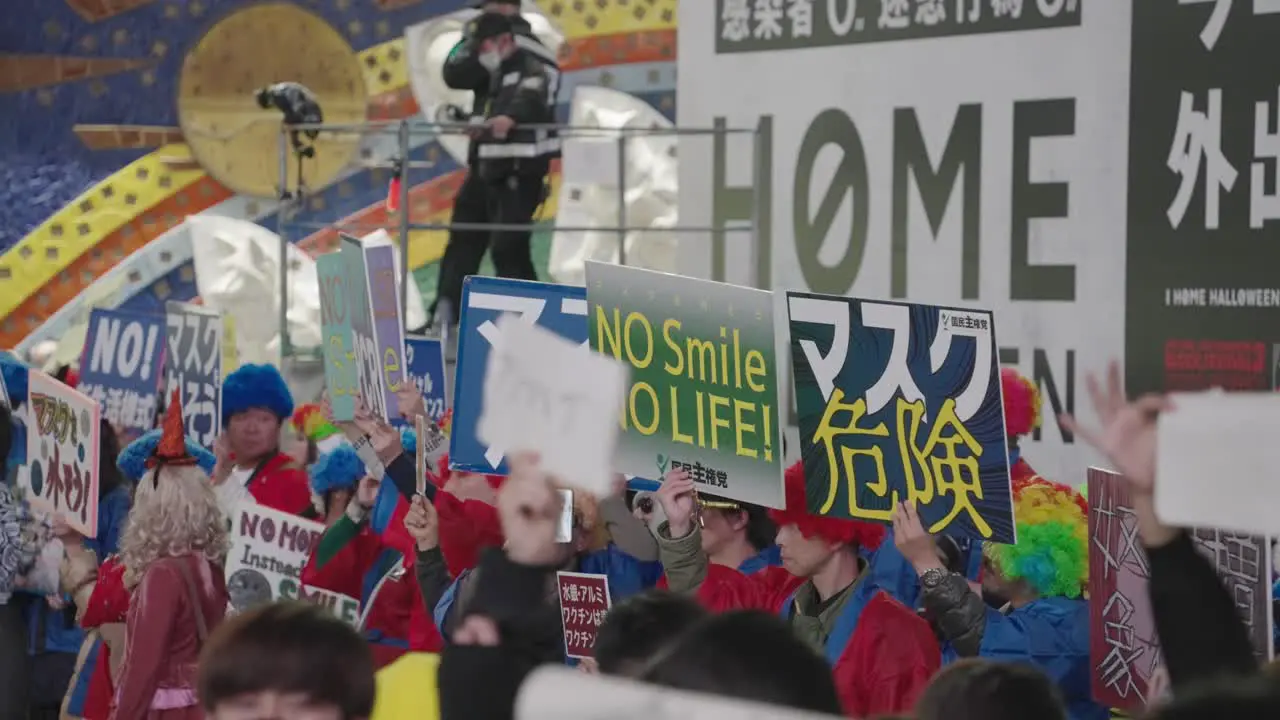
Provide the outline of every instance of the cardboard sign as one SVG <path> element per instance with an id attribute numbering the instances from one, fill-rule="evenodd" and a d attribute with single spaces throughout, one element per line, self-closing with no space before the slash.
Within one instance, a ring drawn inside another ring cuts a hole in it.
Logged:
<path id="1" fill-rule="evenodd" d="M 594 262 L 585 263 L 590 343 L 595 351 L 630 365 L 631 379 L 619 421 L 622 431 L 614 467 L 621 472 L 661 478 L 670 470 L 682 468 L 710 494 L 779 509 L 784 506 L 781 430 L 772 292 L 634 268 Z"/>
<path id="2" fill-rule="evenodd" d="M 166 348 L 165 318 L 113 310 L 95 309 L 90 314 L 86 344 L 80 364 L 80 377 L 77 390 L 98 402 L 108 422 L 129 437 L 135 437 L 154 428 L 159 404 L 159 391 L 164 378 L 162 371 Z"/>
<path id="3" fill-rule="evenodd" d="M 584 346 L 587 340 L 586 291 L 581 287 L 470 275 L 464 282 L 460 315 L 452 426 L 450 434 L 450 468 L 461 471 L 484 474 L 507 474 L 503 449 L 491 447 L 479 437 L 478 428 L 485 397 L 486 374 L 489 356 L 501 341 L 496 323 L 501 316 L 509 314 Z"/>
<path id="4" fill-rule="evenodd" d="M 27 472 L 23 481 L 25 497 L 34 509 L 45 515 L 61 514 L 69 525 L 86 538 L 96 537 L 98 520 L 98 472 L 100 440 L 100 407 L 96 401 L 40 372 L 30 371 L 28 377 Z"/>
<path id="5" fill-rule="evenodd" d="M 237 505 L 232 525 L 231 542 L 225 569 L 226 583 L 233 611 L 240 612 L 274 601 L 286 599 L 301 599 L 324 606 L 336 616 L 354 625 L 360 622 L 360 604 L 358 600 L 329 591 L 303 586 L 300 581 L 301 572 L 324 532 L 325 525 L 264 507 L 249 499 Z"/>
<path id="6" fill-rule="evenodd" d="M 170 397 L 173 389 L 179 389 L 182 406 L 186 436 L 206 448 L 211 448 L 221 429 L 221 410 L 223 321 L 221 314 L 204 307 L 170 301 L 166 305 L 167 347 L 166 362 L 168 385 L 165 397 Z"/>
<path id="7" fill-rule="evenodd" d="M 1159 684 L 1157 678 L 1165 670 L 1148 595 L 1150 568 L 1137 531 L 1137 520 L 1128 486 L 1120 474 L 1090 467 L 1088 477 L 1090 555 L 1089 562 L 1090 655 L 1092 696 L 1102 705 L 1140 712 L 1153 700 L 1152 688 Z M 1266 538 L 1237 535 L 1209 529 L 1192 531 L 1193 540 L 1201 551 L 1212 558 L 1250 630 L 1258 659 L 1264 663 L 1271 655 L 1271 566 L 1269 545 Z"/>
<path id="8" fill-rule="evenodd" d="M 809 512 L 888 524 L 896 502 L 916 502 L 926 530 L 987 541 L 1015 543 L 1009 464 L 993 316 L 986 311 L 787 292 L 793 372 Z"/>
<path id="9" fill-rule="evenodd" d="M 611 606 L 607 575 L 599 574 L 556 572 L 566 656 L 570 658 L 593 658 L 595 638 L 599 627 Z"/>
<path id="10" fill-rule="evenodd" d="M 374 322 L 372 302 L 370 296 L 364 248 L 359 238 L 341 234 L 341 255 L 347 271 L 347 292 L 348 311 L 352 332 L 352 340 L 358 376 L 359 395 L 370 412 L 376 417 L 389 421 L 386 388 Z"/>
<path id="11" fill-rule="evenodd" d="M 440 339 L 417 336 L 405 336 L 406 370 L 410 381 L 414 383 L 422 395 L 428 416 L 438 423 L 447 410 L 449 394 L 447 388 L 443 344 Z"/>
<path id="12" fill-rule="evenodd" d="M 587 352 L 579 345 L 513 316 L 502 316 L 495 325 L 502 342 L 489 354 L 484 390 L 484 407 L 479 426 L 479 438 L 492 449 L 502 452 L 537 451 L 544 469 L 569 484 L 600 496 L 608 496 L 612 482 L 612 457 L 619 430 L 616 422 L 627 380 L 627 366 L 611 358 Z"/>
<path id="13" fill-rule="evenodd" d="M 399 285 L 393 248 L 389 246 L 377 246 L 364 248 L 367 286 L 378 358 L 378 370 L 381 374 L 387 420 L 403 421 L 398 412 L 396 395 L 406 378 L 405 365 L 404 329 L 398 291 Z"/>
<path id="14" fill-rule="evenodd" d="M 320 291 L 322 337 L 324 357 L 325 384 L 336 421 L 351 421 L 354 416 L 354 400 L 359 391 L 359 375 L 356 361 L 351 322 L 347 266 L 341 252 L 320 255 L 316 261 L 317 274 Z"/>

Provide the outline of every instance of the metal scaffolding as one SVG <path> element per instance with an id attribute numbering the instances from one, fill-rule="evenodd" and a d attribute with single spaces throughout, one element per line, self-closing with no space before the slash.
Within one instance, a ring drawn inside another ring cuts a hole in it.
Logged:
<path id="1" fill-rule="evenodd" d="M 618 240 L 619 264 L 627 264 L 626 240 L 628 233 L 661 230 L 665 232 L 690 234 L 741 233 L 749 234 L 751 267 L 756 272 L 760 247 L 757 231 L 764 162 L 760 128 L 693 128 L 669 127 L 603 128 L 562 124 L 522 126 L 526 129 L 557 131 L 563 143 L 585 138 L 611 140 L 616 144 L 618 201 L 616 226 L 563 226 L 536 222 L 523 225 L 414 222 L 410 203 L 411 169 L 430 169 L 435 162 L 409 160 L 415 148 L 414 138 L 464 135 L 475 128 L 464 123 L 443 123 L 409 119 L 346 124 L 281 125 L 279 135 L 279 209 L 276 228 L 279 236 L 281 359 L 319 359 L 320 348 L 296 348 L 290 341 L 287 315 L 289 291 L 288 248 L 299 229 L 306 230 L 297 239 L 330 228 L 356 236 L 381 228 L 399 233 L 401 317 L 407 317 L 409 279 L 409 238 L 412 230 L 460 230 L 582 232 L 616 233 Z M 626 197 L 628 155 L 627 142 L 635 137 L 702 137 L 751 136 L 753 212 L 750 226 L 674 226 L 659 228 L 629 225 Z M 290 134 L 309 130 L 366 137 L 371 134 L 395 132 L 397 149 L 395 158 L 361 165 L 366 168 L 399 169 L 399 208 L 394 228 L 382 225 L 361 226 L 301 221 L 296 219 L 311 196 L 299 171 L 297 186 L 288 187 L 290 164 L 296 160 Z"/>

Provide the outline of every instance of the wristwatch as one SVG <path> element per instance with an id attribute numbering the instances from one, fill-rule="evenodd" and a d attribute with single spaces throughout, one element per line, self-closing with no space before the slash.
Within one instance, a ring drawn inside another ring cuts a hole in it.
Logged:
<path id="1" fill-rule="evenodd" d="M 948 573 L 942 569 L 936 568 L 931 568 L 920 575 L 921 584 L 923 588 L 927 590 L 937 588 L 945 579 Z"/>

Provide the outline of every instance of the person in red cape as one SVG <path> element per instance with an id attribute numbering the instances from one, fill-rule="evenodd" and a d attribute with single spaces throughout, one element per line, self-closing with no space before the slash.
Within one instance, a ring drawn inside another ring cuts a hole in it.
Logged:
<path id="1" fill-rule="evenodd" d="M 292 396 L 278 370 L 270 365 L 249 364 L 242 366 L 227 376 L 222 385 L 222 420 L 224 432 L 218 437 L 214 451 L 218 461 L 212 476 L 219 504 L 228 518 L 233 517 L 236 505 L 249 498 L 264 506 L 295 515 L 306 513 L 311 506 L 311 492 L 306 471 L 294 458 L 280 450 L 281 424 L 292 416 L 294 405 Z"/>
<path id="2" fill-rule="evenodd" d="M 942 662 L 939 645 L 929 624 L 894 596 L 909 566 L 891 543 L 882 543 L 887 533 L 884 526 L 807 514 L 803 467 L 798 463 L 786 470 L 786 509 L 769 513 L 777 526 L 783 567 L 745 575 L 730 567 L 711 564 L 702 548 L 694 482 L 682 471 L 669 473 L 657 495 L 668 520 L 658 527 L 658 543 L 669 587 L 678 592 L 696 591 L 698 599 L 713 610 L 756 609 L 779 613 L 794 630 L 829 661 L 845 712 L 855 718 L 908 711 Z"/>
<path id="3" fill-rule="evenodd" d="M 497 490 L 504 480 L 503 476 L 474 474 L 450 470 L 448 455 L 443 455 L 432 480 L 441 490 L 435 494 L 434 504 L 439 524 L 439 543 L 449 575 L 455 578 L 477 565 L 481 551 L 488 547 L 501 547 L 504 542 L 500 521 L 495 507 Z"/>
<path id="4" fill-rule="evenodd" d="M 195 691 L 197 659 L 208 636 L 224 618 L 229 599 L 223 578 L 223 565 L 229 544 L 227 525 L 205 474 L 185 447 L 181 406 L 176 390 L 163 420 L 163 435 L 137 488 L 121 544 L 124 586 L 133 592 L 126 619 L 125 645 L 111 720 L 174 720 L 203 717 Z"/>

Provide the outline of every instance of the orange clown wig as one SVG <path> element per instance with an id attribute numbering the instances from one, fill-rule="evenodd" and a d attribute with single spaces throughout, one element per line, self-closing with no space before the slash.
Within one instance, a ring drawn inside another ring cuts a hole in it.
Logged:
<path id="1" fill-rule="evenodd" d="M 886 536 L 886 527 L 872 523 L 811 514 L 807 508 L 804 470 L 801 462 L 796 462 L 785 471 L 785 510 L 769 510 L 770 519 L 780 528 L 793 523 L 805 538 L 819 538 L 830 543 L 853 545 L 871 550 L 877 549 Z"/>
<path id="2" fill-rule="evenodd" d="M 1084 497 L 1070 487 L 1035 476 L 1013 481 L 1014 515 L 1018 542 L 1013 545 L 988 543 L 983 552 L 1004 578 L 1025 580 L 1041 597 L 1079 598 L 1088 581 L 1088 505 Z"/>

